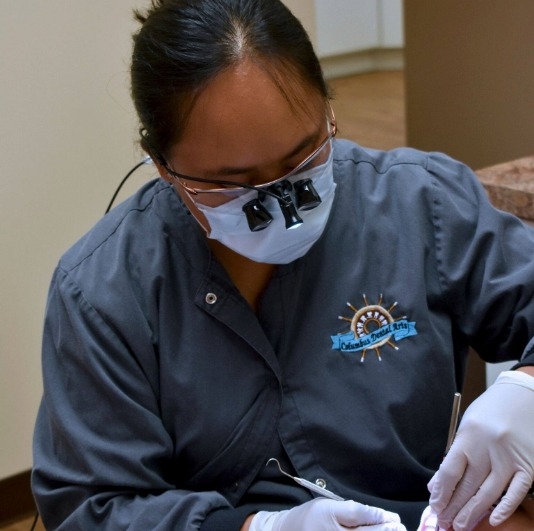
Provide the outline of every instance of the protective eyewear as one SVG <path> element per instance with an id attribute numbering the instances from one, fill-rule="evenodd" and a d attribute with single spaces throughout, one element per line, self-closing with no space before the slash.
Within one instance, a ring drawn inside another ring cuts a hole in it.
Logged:
<path id="1" fill-rule="evenodd" d="M 206 206 L 215 207 L 244 196 L 252 191 L 256 191 L 258 195 L 243 205 L 242 209 L 246 217 L 250 230 L 254 232 L 265 229 L 272 221 L 272 216 L 262 203 L 268 195 L 276 199 L 283 215 L 287 230 L 300 226 L 303 222 L 299 215 L 298 210 L 304 211 L 313 209 L 321 203 L 321 199 L 314 187 L 312 180 L 306 177 L 309 171 L 325 163 L 329 156 L 332 148 L 331 142 L 337 132 L 336 120 L 332 109 L 330 108 L 331 117 L 328 121 L 329 130 L 326 136 L 314 150 L 300 163 L 288 173 L 272 181 L 258 185 L 217 179 L 209 179 L 189 176 L 173 171 L 165 162 L 164 167 L 170 175 L 178 180 L 178 184 L 197 202 Z M 219 188 L 194 188 L 187 181 L 219 185 Z"/>
<path id="2" fill-rule="evenodd" d="M 328 158 L 331 141 L 337 133 L 337 127 L 335 117 L 331 109 L 331 117 L 328 122 L 329 130 L 326 136 L 314 151 L 288 173 L 272 181 L 256 185 L 219 179 L 209 179 L 190 176 L 174 171 L 165 163 L 165 168 L 170 175 L 178 180 L 179 185 L 190 194 L 196 196 L 194 200 L 210 206 L 216 206 L 241 196 L 251 190 L 269 195 L 273 195 L 278 198 L 280 194 L 274 194 L 270 192 L 283 182 L 290 180 L 294 183 L 298 183 L 298 175 L 321 164 Z M 195 182 L 218 185 L 214 188 L 199 188 L 192 186 L 190 182 Z M 303 189 L 300 193 L 303 197 L 309 194 L 309 186 L 296 184 L 296 187 Z"/>

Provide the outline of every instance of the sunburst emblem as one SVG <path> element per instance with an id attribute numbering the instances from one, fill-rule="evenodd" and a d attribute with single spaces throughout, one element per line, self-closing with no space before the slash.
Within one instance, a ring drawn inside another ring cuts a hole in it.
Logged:
<path id="1" fill-rule="evenodd" d="M 396 342 L 410 336 L 417 335 L 414 322 L 408 322 L 407 316 L 393 317 L 392 313 L 397 305 L 397 301 L 386 308 L 383 304 L 383 297 L 381 293 L 377 303 L 369 304 L 367 297 L 363 294 L 364 306 L 360 310 L 347 301 L 347 305 L 354 313 L 353 317 L 338 316 L 339 320 L 350 322 L 350 332 L 332 336 L 333 348 L 346 352 L 361 352 L 360 362 L 363 362 L 368 351 L 373 350 L 380 361 L 382 360 L 381 347 L 388 346 L 395 350 L 399 350 Z"/>

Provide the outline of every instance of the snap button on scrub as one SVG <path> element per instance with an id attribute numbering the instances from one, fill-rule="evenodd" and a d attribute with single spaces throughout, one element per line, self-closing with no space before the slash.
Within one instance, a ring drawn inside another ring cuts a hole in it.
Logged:
<path id="1" fill-rule="evenodd" d="M 213 293 L 208 293 L 205 298 L 206 303 L 210 304 L 210 305 L 215 303 L 217 300 L 217 296 Z"/>
<path id="2" fill-rule="evenodd" d="M 321 478 L 317 478 L 315 482 L 316 485 L 321 488 L 324 489 L 326 488 L 326 482 L 325 480 Z"/>

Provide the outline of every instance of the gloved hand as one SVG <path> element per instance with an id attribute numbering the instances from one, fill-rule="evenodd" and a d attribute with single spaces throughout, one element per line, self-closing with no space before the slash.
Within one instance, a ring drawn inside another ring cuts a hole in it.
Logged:
<path id="1" fill-rule="evenodd" d="M 429 483 L 430 505 L 437 515 L 440 526 L 446 529 L 453 526 L 456 531 L 468 531 L 498 502 L 490 517 L 490 524 L 496 526 L 508 518 L 524 499 L 534 480 L 534 378 L 522 372 L 507 371 L 500 374 L 495 383 L 475 401 L 471 405 L 465 413 L 452 446 L 438 471 Z"/>
<path id="2" fill-rule="evenodd" d="M 317 498 L 292 509 L 278 512 L 261 511 L 256 514 L 250 524 L 249 531 L 342 531 L 348 528 L 369 531 L 406 531 L 397 514 L 378 508 L 361 504 L 353 501 L 336 501 L 325 498 Z"/>

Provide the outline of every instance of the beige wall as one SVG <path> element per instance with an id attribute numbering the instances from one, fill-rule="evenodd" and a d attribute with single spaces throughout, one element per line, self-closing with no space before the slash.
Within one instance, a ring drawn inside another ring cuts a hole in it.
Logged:
<path id="1" fill-rule="evenodd" d="M 1 179 L 0 208 L 0 283 L 0 479 L 29 468 L 31 464 L 31 434 L 41 392 L 40 361 L 40 341 L 46 292 L 53 268 L 60 254 L 101 216 L 117 184 L 140 155 L 134 143 L 136 125 L 128 93 L 127 68 L 133 22 L 130 12 L 135 0 L 34 0 L 30 1 L 6 0 L 1 4 L 0 27 L 0 157 Z"/>
<path id="2" fill-rule="evenodd" d="M 444 151 L 476 168 L 480 168 L 524 156 L 534 154 L 534 64 L 533 60 L 534 40 L 534 2 L 530 0 L 472 0 L 468 2 L 461 0 L 405 0 L 405 52 L 408 144 L 422 149 Z"/>

